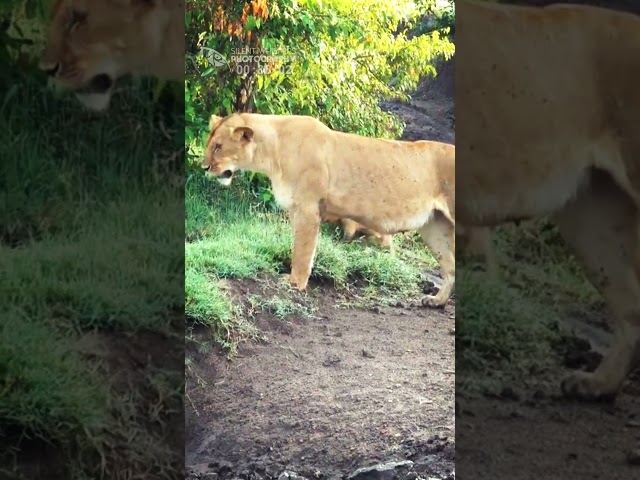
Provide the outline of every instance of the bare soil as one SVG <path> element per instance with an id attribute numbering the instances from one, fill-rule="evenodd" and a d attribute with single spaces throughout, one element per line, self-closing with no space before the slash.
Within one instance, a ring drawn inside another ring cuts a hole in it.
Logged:
<path id="1" fill-rule="evenodd" d="M 405 122 L 406 126 L 401 139 L 410 141 L 419 140 L 432 140 L 446 143 L 455 144 L 455 58 L 451 60 L 437 64 L 436 68 L 439 74 L 433 79 L 423 79 L 418 88 L 407 102 L 391 101 L 381 101 L 382 108 L 400 117 Z"/>
<path id="2" fill-rule="evenodd" d="M 640 478 L 640 377 L 636 375 L 629 379 L 614 403 L 589 403 L 567 400 L 559 394 L 560 379 L 571 369 L 593 370 L 600 361 L 602 353 L 612 339 L 601 324 L 594 325 L 593 319 L 596 315 L 588 313 L 580 318 L 568 315 L 567 323 L 580 330 L 580 338 L 568 337 L 560 345 L 563 361 L 558 367 L 557 375 L 543 377 L 530 376 L 519 382 L 502 385 L 499 395 L 467 396 L 461 388 L 456 389 L 456 407 L 457 413 L 456 434 L 458 457 L 456 465 L 459 478 L 479 480 L 501 478 L 518 480 L 539 479 L 598 479 L 617 480 Z M 457 381 L 460 385 L 474 373 L 457 370 Z"/>
<path id="3" fill-rule="evenodd" d="M 414 466 L 396 471 L 400 478 L 454 478 L 454 328 L 455 306 L 453 302 L 442 311 L 401 304 L 395 307 L 338 308 L 351 299 L 349 293 L 340 293 L 330 286 L 312 285 L 313 290 L 304 301 L 317 307 L 312 319 L 293 315 L 281 321 L 267 312 L 256 315 L 257 326 L 267 334 L 265 341 L 243 345 L 237 358 L 228 361 L 220 352 L 209 353 L 187 352 L 195 367 L 187 375 L 187 433 L 186 456 L 189 478 L 212 478 L 205 475 L 215 474 L 220 478 L 277 478 L 286 470 L 311 478 L 341 478 L 359 468 L 394 460 L 412 460 Z M 251 293 L 271 296 L 276 290 L 266 281 L 231 282 L 237 302 Z"/>

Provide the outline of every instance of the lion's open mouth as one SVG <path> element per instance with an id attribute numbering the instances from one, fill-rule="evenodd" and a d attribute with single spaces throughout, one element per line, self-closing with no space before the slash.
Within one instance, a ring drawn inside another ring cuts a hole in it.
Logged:
<path id="1" fill-rule="evenodd" d="M 226 170 L 221 173 L 220 178 L 225 179 L 229 179 L 233 176 L 233 172 L 230 170 Z"/>
<path id="2" fill-rule="evenodd" d="M 107 92 L 113 87 L 114 81 L 109 75 L 105 74 L 98 74 L 91 78 L 87 84 L 76 91 L 76 93 L 83 94 L 103 94 Z"/>

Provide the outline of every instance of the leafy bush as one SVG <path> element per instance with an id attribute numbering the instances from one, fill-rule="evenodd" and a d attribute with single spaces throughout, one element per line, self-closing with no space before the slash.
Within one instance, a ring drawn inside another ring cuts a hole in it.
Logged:
<path id="1" fill-rule="evenodd" d="M 227 115 L 237 111 L 256 111 L 260 113 L 312 115 L 335 129 L 370 136 L 394 138 L 401 134 L 403 126 L 399 119 L 380 109 L 379 99 L 406 98 L 422 77 L 435 75 L 434 61 L 454 55 L 454 46 L 447 36 L 450 24 L 423 33 L 415 28 L 433 15 L 436 0 L 388 2 L 381 0 L 298 0 L 248 0 L 243 2 L 195 0 L 187 3 L 186 24 L 186 125 L 185 138 L 189 163 L 196 163 L 202 155 L 209 114 Z M 252 177 L 251 185 L 262 201 L 268 203 L 272 200 L 266 180 L 260 175 Z"/>

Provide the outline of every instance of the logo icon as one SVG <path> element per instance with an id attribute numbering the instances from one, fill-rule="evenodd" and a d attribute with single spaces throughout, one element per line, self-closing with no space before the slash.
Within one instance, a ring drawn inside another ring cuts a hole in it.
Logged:
<path id="1" fill-rule="evenodd" d="M 229 66 L 228 62 L 223 55 L 216 51 L 212 49 L 207 47 L 202 47 L 201 52 L 205 57 L 208 61 L 210 65 L 214 67 L 218 67 L 226 65 Z"/>

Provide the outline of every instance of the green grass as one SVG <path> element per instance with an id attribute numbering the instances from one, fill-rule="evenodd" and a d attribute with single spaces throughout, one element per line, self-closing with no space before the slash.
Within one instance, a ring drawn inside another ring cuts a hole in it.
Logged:
<path id="1" fill-rule="evenodd" d="M 456 294 L 457 299 L 456 324 L 456 369 L 462 374 L 457 377 L 459 388 L 485 387 L 495 381 L 522 381 L 537 375 L 541 377 L 557 368 L 558 362 L 557 342 L 567 333 L 562 326 L 562 316 L 579 304 L 585 309 L 598 309 L 602 300 L 588 281 L 556 230 L 543 220 L 519 226 L 504 226 L 497 229 L 494 239 L 500 262 L 500 279 L 491 282 L 483 272 L 473 271 L 470 264 L 458 260 Z"/>
<path id="2" fill-rule="evenodd" d="M 92 372 L 83 365 L 82 358 L 73 348 L 73 342 L 63 338 L 55 339 L 55 329 L 35 320 L 21 310 L 13 310 L 4 316 L 0 334 L 2 338 L 0 345 L 0 363 L 3 367 L 3 393 L 0 397 L 0 416 L 4 423 L 15 426 L 28 425 L 32 434 L 54 441 L 67 442 L 72 435 L 76 434 L 79 427 L 88 431 L 97 431 L 104 428 L 107 422 L 106 387 L 92 379 Z"/>
<path id="3" fill-rule="evenodd" d="M 36 440 L 53 445 L 60 478 L 95 478 L 102 473 L 110 478 L 129 478 L 127 471 L 147 471 L 145 478 L 159 478 L 172 472 L 177 474 L 182 455 L 169 449 L 162 434 L 167 418 L 149 411 L 152 398 L 158 413 L 177 406 L 183 387 L 183 371 L 169 372 L 156 369 L 125 373 L 137 381 L 123 388 L 108 371 L 111 355 L 99 353 L 104 345 L 84 346 L 89 335 L 97 335 L 99 345 L 109 338 L 119 338 L 117 345 L 136 345 L 140 332 L 155 332 L 170 342 L 181 342 L 183 325 L 175 323 L 175 311 L 183 310 L 183 265 L 184 208 L 182 183 L 183 105 L 166 96 L 154 106 L 147 83 L 119 92 L 108 114 L 85 112 L 72 96 L 57 97 L 45 89 L 39 78 L 17 75 L 0 103 L 0 311 L 0 424 L 0 464 L 10 466 L 0 472 L 0 476 L 13 478 L 25 472 L 23 460 Z M 125 363 L 122 368 L 137 368 Z"/>
<path id="4" fill-rule="evenodd" d="M 196 323 L 206 325 L 212 332 L 217 341 L 233 351 L 239 340 L 255 333 L 250 316 L 237 305 L 221 285 L 224 280 L 270 278 L 290 271 L 290 258 L 292 242 L 291 226 L 283 212 L 261 206 L 252 195 L 248 182 L 242 178 L 235 178 L 233 187 L 226 188 L 205 179 L 201 172 L 189 170 L 186 189 L 186 233 L 185 256 L 186 284 L 186 315 Z M 382 247 L 361 241 L 348 243 L 342 242 L 336 228 L 330 225 L 323 225 L 311 278 L 311 282 L 328 281 L 340 289 L 348 289 L 355 283 L 366 296 L 365 300 L 385 303 L 420 294 L 422 281 L 419 274 L 424 266 L 435 267 L 436 263 L 422 243 L 413 236 L 395 236 L 397 253 L 392 255 Z M 280 285 L 279 293 L 266 297 L 251 297 L 248 308 L 252 310 L 264 310 L 281 317 L 291 314 L 310 316 L 314 308 L 289 297 L 285 285 Z"/>

